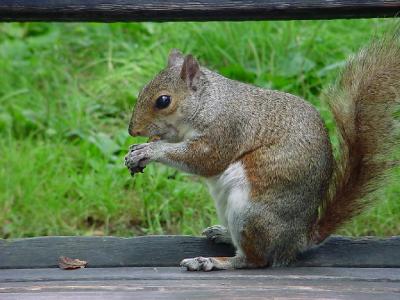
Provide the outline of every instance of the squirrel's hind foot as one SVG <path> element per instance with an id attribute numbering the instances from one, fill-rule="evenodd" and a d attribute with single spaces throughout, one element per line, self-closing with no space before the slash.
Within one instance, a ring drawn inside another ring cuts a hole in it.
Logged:
<path id="1" fill-rule="evenodd" d="M 182 260 L 180 264 L 181 267 L 185 267 L 188 271 L 209 271 L 213 270 L 214 266 L 213 258 L 197 257 L 195 258 L 190 258 Z"/>
<path id="2" fill-rule="evenodd" d="M 233 257 L 201 257 L 191 258 L 185 259 L 181 261 L 180 266 L 185 268 L 189 271 L 205 271 L 220 270 L 224 270 L 240 268 L 244 268 L 251 267 L 247 263 L 245 258 L 240 256 L 235 256 Z"/>

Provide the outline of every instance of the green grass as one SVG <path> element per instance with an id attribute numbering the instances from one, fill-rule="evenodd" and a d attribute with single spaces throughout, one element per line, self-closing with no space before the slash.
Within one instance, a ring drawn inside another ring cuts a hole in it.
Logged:
<path id="1" fill-rule="evenodd" d="M 0 24 L 0 237 L 20 237 L 44 235 L 112 235 L 129 236 L 139 234 L 199 234 L 204 227 L 217 222 L 213 204 L 201 179 L 158 165 L 149 166 L 144 173 L 131 178 L 122 161 L 128 145 L 142 140 L 130 138 L 127 133 L 127 125 L 139 89 L 158 71 L 165 66 L 167 55 L 171 48 L 179 48 L 198 57 L 203 64 L 229 77 L 265 87 L 287 91 L 306 98 L 318 107 L 326 120 L 329 130 L 333 132 L 332 120 L 325 106 L 321 105 L 320 94 L 336 77 L 346 57 L 359 49 L 375 34 L 381 34 L 394 24 L 389 20 L 341 20 L 329 21 L 213 23 L 54 24 L 46 23 Z M 377 194 L 377 205 L 344 228 L 341 233 L 353 235 L 375 234 L 380 235 L 400 234 L 399 172 L 391 184 Z"/>

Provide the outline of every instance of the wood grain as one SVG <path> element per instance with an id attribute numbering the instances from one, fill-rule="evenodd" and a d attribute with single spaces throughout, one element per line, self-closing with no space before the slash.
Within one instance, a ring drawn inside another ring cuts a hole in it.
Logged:
<path id="1" fill-rule="evenodd" d="M 398 299 L 400 291 L 400 269 L 394 268 L 385 269 L 377 268 L 366 269 L 340 268 L 290 268 L 224 271 L 214 272 L 189 272 L 174 268 L 131 268 L 83 269 L 75 271 L 66 271 L 55 269 L 7 270 L 0 270 L 0 299 L 115 299 L 256 299 L 363 299 Z"/>
<path id="2" fill-rule="evenodd" d="M 85 281 L 118 280 L 200 280 L 208 279 L 211 280 L 237 280 L 244 277 L 250 280 L 256 280 L 258 279 L 271 281 L 280 279 L 285 281 L 296 280 L 300 281 L 312 279 L 315 280 L 322 280 L 329 279 L 335 281 L 341 280 L 350 281 L 370 282 L 379 280 L 382 281 L 388 281 L 400 284 L 400 268 L 353 268 L 331 267 L 296 267 L 234 270 L 207 272 L 188 272 L 177 267 L 116 267 L 114 268 L 90 268 L 80 269 L 73 271 L 67 271 L 54 268 L 28 269 L 6 269 L 0 270 L 0 283 L 38 282 L 63 281 L 74 281 L 78 282 Z"/>
<path id="3" fill-rule="evenodd" d="M 105 22 L 128 21 L 201 21 L 224 20 L 278 20 L 356 18 L 387 17 L 396 16 L 400 11 L 400 1 L 366 0 L 295 0 L 291 1 L 287 0 L 254 0 L 250 1 L 238 0 L 172 0 L 168 1 L 160 0 L 62 0 L 55 1 L 50 0 L 0 0 L 0 21 L 98 21 Z"/>
<path id="4" fill-rule="evenodd" d="M 104 237 L 42 237 L 12 240 L 0 240 L 0 268 L 40 268 L 57 267 L 58 256 L 65 256 L 88 261 L 88 267 L 120 267 L 124 266 L 147 267 L 178 266 L 179 262 L 184 258 L 200 256 L 232 256 L 235 252 L 231 246 L 214 244 L 201 237 L 181 236 L 145 236 L 132 238 Z M 343 267 L 400 267 L 400 237 L 395 237 L 382 239 L 374 238 L 365 238 L 355 239 L 340 237 L 331 237 L 323 244 L 300 255 L 295 265 L 310 267 L 320 266 Z"/>

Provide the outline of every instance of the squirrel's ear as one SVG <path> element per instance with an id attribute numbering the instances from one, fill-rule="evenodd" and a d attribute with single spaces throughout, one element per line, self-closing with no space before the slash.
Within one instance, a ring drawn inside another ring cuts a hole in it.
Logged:
<path id="1" fill-rule="evenodd" d="M 180 74 L 181 79 L 185 81 L 186 82 L 188 86 L 194 90 L 196 90 L 196 85 L 198 77 L 199 79 L 200 73 L 200 68 L 199 64 L 195 58 L 191 55 L 187 55 L 184 59 L 184 60 Z"/>
<path id="2" fill-rule="evenodd" d="M 181 52 L 177 49 L 172 49 L 168 57 L 168 67 L 171 67 L 182 63 L 184 59 L 184 58 Z"/>

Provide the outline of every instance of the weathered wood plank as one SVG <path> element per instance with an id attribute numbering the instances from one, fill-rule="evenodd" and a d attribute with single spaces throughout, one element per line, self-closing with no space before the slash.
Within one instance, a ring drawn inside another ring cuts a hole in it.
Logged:
<path id="1" fill-rule="evenodd" d="M 34 284 L 18 289 L 8 289 L 0 295 L 2 300 L 41 299 L 68 299 L 72 300 L 79 299 L 170 299 L 176 300 L 183 299 L 295 299 L 357 299 L 362 300 L 389 299 L 398 300 L 400 289 L 395 284 L 378 282 L 367 283 L 349 282 L 342 282 L 338 285 L 331 282 L 324 284 L 308 281 L 301 285 L 292 285 L 292 283 L 268 282 L 259 282 L 255 284 L 246 279 L 240 279 L 235 284 L 218 281 L 206 280 L 199 283 L 198 280 L 153 282 L 146 281 L 128 282 L 90 282 L 77 284 L 73 282 L 54 283 L 50 285 L 42 285 Z"/>
<path id="2" fill-rule="evenodd" d="M 234 281 L 196 280 L 178 281 L 167 280 L 163 281 L 108 281 L 86 282 L 82 283 L 70 282 L 30 283 L 18 286 L 12 285 L 5 288 L 0 294 L 1 299 L 72 299 L 171 299 L 175 300 L 184 299 L 304 299 L 358 299 L 362 300 L 391 299 L 398 300 L 400 291 L 398 283 L 382 282 L 362 282 L 352 281 L 348 282 L 342 281 L 335 283 L 328 281 L 323 282 L 310 280 L 299 283 L 280 281 L 254 281 L 245 278 Z"/>
<path id="3" fill-rule="evenodd" d="M 146 236 L 131 238 L 105 237 L 45 237 L 11 240 L 0 240 L 0 268 L 36 268 L 57 267 L 58 256 L 66 256 L 89 261 L 89 267 L 113 267 L 126 266 L 147 267 L 177 266 L 183 258 L 199 256 L 232 256 L 235 252 L 231 246 L 214 244 L 201 237 L 179 236 Z M 400 237 L 395 237 L 382 239 L 374 238 L 367 238 L 355 239 L 339 237 L 331 237 L 323 244 L 300 255 L 296 266 L 330 266 L 353 267 L 400 267 Z"/>
<path id="4" fill-rule="evenodd" d="M 321 266 L 344 267 L 400 267 L 400 237 L 393 237 L 381 239 L 375 237 L 351 238 L 332 236 L 326 242 L 303 253 L 299 257 L 299 262 L 295 265 L 304 266 Z"/>
<path id="5" fill-rule="evenodd" d="M 198 255 L 213 256 L 222 256 L 226 254 L 233 254 L 233 249 L 226 245 L 213 245 L 202 238 L 183 236 L 144 236 L 142 237 L 129 238 L 107 237 L 42 237 L 16 240 L 12 241 L 4 240 L 0 242 L 0 268 L 28 268 L 57 267 L 58 256 L 65 256 L 85 260 L 89 262 L 89 267 L 143 266 L 176 266 L 179 260 L 185 257 L 189 257 Z"/>
<path id="6" fill-rule="evenodd" d="M 157 0 L 62 0 L 55 1 L 50 0 L 0 0 L 0 21 L 100 21 L 104 22 L 123 21 L 190 21 L 199 20 L 203 21 L 218 20 L 268 20 L 313 19 L 353 18 L 382 17 L 394 17 L 400 10 L 400 1 L 385 0 L 295 0 L 291 1 L 285 0 L 253 0 L 249 1 L 241 0 L 173 0 L 169 1 Z"/>
<path id="7" fill-rule="evenodd" d="M 221 280 L 225 281 L 234 280 L 239 280 L 243 278 L 256 281 L 259 280 L 266 281 L 283 280 L 287 281 L 328 280 L 335 282 L 340 281 L 353 281 L 366 282 L 383 281 L 397 283 L 400 290 L 400 268 L 353 268 L 331 267 L 296 267 L 234 270 L 209 272 L 189 272 L 184 269 L 176 267 L 116 267 L 114 268 L 90 268 L 67 271 L 54 268 L 28 269 L 4 269 L 0 270 L 0 284 L 5 284 L 9 287 L 11 283 L 37 282 L 64 281 L 71 281 L 82 282 L 87 281 L 130 280 L 157 280 L 161 281 L 168 280 Z"/>
<path id="8" fill-rule="evenodd" d="M 400 269 L 357 269 L 335 268 L 314 268 L 294 268 L 224 271 L 207 273 L 182 271 L 177 268 L 129 268 L 85 269 L 74 271 L 65 271 L 54 269 L 18 270 L 0 270 L 0 299 L 7 299 L 107 299 L 111 298 L 126 299 L 261 299 L 270 298 L 297 299 L 398 299 L 400 291 Z"/>

